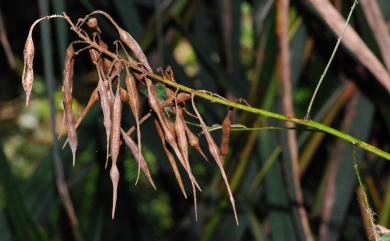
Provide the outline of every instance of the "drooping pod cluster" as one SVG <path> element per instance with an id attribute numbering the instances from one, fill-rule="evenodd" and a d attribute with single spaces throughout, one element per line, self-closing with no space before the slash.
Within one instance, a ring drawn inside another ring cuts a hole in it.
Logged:
<path id="1" fill-rule="evenodd" d="M 72 42 L 67 49 L 65 62 L 62 88 L 64 113 L 67 130 L 67 138 L 64 145 L 69 144 L 75 164 L 78 139 L 76 130 L 94 104 L 100 101 L 106 137 L 106 167 L 111 159 L 110 173 L 113 189 L 112 219 L 115 215 L 117 193 L 120 176 L 119 154 L 121 144 L 125 144 L 130 150 L 138 164 L 137 184 L 141 172 L 145 175 L 152 187 L 156 189 L 149 167 L 142 153 L 141 124 L 150 119 L 154 122 L 159 137 L 182 194 L 187 198 L 184 182 L 179 170 L 183 169 L 191 185 L 193 194 L 195 214 L 197 220 L 197 192 L 202 190 L 192 171 L 189 154 L 189 146 L 195 149 L 204 159 L 208 160 L 201 147 L 199 139 L 188 126 L 186 120 L 188 114 L 198 119 L 208 145 L 209 151 L 220 170 L 224 181 L 226 185 L 237 223 L 237 216 L 235 208 L 235 202 L 223 166 L 223 156 L 227 155 L 230 130 L 230 111 L 223 124 L 223 139 L 220 149 L 216 144 L 194 103 L 194 98 L 191 94 L 163 86 L 163 97 L 156 90 L 157 86 L 149 76 L 153 73 L 146 57 L 139 45 L 130 34 L 117 25 L 110 15 L 102 11 L 95 11 L 74 23 L 65 13 L 57 17 L 65 19 L 77 36 L 77 40 Z M 87 106 L 76 119 L 72 109 L 74 61 L 78 54 L 84 51 L 88 51 L 91 62 L 95 67 L 97 74 L 96 87 L 91 94 Z M 33 80 L 33 68 L 34 46 L 32 36 L 32 26 L 25 45 L 24 59 L 23 86 L 26 93 L 26 104 L 30 97 Z M 101 15 L 112 23 L 119 36 L 119 40 L 115 41 L 116 51 L 111 53 L 109 46 L 102 39 L 98 21 L 93 15 Z M 135 125 L 126 132 L 122 122 L 123 105 L 129 105 Z M 176 82 L 172 68 L 168 66 L 161 74 L 164 79 L 172 82 Z M 186 107 L 186 101 L 191 101 L 193 110 L 196 114 L 191 114 Z M 142 101 L 146 102 L 149 108 L 141 110 Z M 147 93 L 142 95 L 140 90 L 141 86 L 145 88 Z M 137 134 L 137 141 L 133 140 L 132 133 Z M 121 46 L 125 56 L 119 50 L 117 46 Z M 80 46 L 79 50 L 74 48 Z"/>

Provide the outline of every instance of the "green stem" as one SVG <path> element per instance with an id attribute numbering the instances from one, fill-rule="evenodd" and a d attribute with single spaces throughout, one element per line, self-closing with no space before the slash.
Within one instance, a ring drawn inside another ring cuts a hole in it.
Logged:
<path id="1" fill-rule="evenodd" d="M 147 72 L 147 76 L 155 80 L 163 83 L 174 88 L 180 89 L 182 91 L 190 93 L 203 99 L 209 100 L 209 101 L 238 109 L 266 117 L 290 122 L 319 130 L 337 137 L 351 143 L 356 146 L 366 150 L 386 159 L 390 161 L 390 153 L 384 151 L 363 141 L 352 136 L 337 130 L 333 128 L 312 120 L 306 120 L 284 115 L 245 105 L 234 102 L 208 93 L 207 91 L 195 90 L 191 88 L 163 78 L 153 73 Z M 142 68 L 130 64 L 132 69 L 138 72 L 145 72 Z"/>
<path id="2" fill-rule="evenodd" d="M 324 77 L 325 77 L 330 66 L 333 61 L 334 58 L 340 44 L 343 36 L 347 29 L 350 19 L 355 8 L 359 1 L 355 0 L 353 4 L 350 9 L 350 11 L 346 20 L 346 22 L 343 30 L 339 37 L 330 57 L 324 70 L 317 85 L 313 94 L 306 112 L 305 119 L 310 119 L 310 115 L 312 106 L 315 98 L 319 89 L 319 88 L 323 81 Z"/>

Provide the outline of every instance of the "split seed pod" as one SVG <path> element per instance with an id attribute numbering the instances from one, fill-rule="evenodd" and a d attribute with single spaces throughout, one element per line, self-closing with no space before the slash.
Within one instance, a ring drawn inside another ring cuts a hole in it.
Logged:
<path id="1" fill-rule="evenodd" d="M 33 84 L 34 77 L 33 68 L 33 62 L 35 51 L 35 49 L 32 37 L 32 32 L 31 30 L 27 38 L 24 49 L 24 65 L 22 79 L 22 83 L 26 96 L 26 106 L 28 106 L 29 101 Z"/>
<path id="2" fill-rule="evenodd" d="M 234 214 L 237 225 L 238 225 L 238 219 L 236 210 L 235 205 L 235 201 L 231 190 L 228 181 L 225 171 L 223 167 L 223 161 L 219 152 L 219 150 L 216 144 L 210 134 L 207 127 L 195 105 L 194 100 L 194 96 L 192 96 L 192 106 L 197 116 L 209 147 L 210 154 L 212 155 L 216 162 L 218 167 L 219 167 L 220 171 L 226 186 L 231 204 L 233 209 Z"/>
<path id="3" fill-rule="evenodd" d="M 64 71 L 63 90 L 63 102 L 65 117 L 68 133 L 68 137 L 69 145 L 71 149 L 73 158 L 73 167 L 75 163 L 75 156 L 78 144 L 77 135 L 74 123 L 74 119 L 72 109 L 72 97 L 73 79 L 74 57 L 75 53 L 74 51 L 73 44 L 70 44 L 67 49 L 66 54 Z"/>

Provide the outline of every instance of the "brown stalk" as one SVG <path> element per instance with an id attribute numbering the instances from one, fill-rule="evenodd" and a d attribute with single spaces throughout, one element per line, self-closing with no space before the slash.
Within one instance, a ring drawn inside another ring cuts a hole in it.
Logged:
<path id="1" fill-rule="evenodd" d="M 197 116 L 209 147 L 210 154 L 212 155 L 215 160 L 217 165 L 219 168 L 227 189 L 229 197 L 233 210 L 235 218 L 237 225 L 239 224 L 235 205 L 235 201 L 231 190 L 228 181 L 225 171 L 223 167 L 223 161 L 219 152 L 219 150 L 211 135 L 208 130 L 207 126 L 203 120 L 199 112 L 198 111 L 194 102 L 194 96 L 192 96 L 192 106 Z"/>
<path id="2" fill-rule="evenodd" d="M 129 105 L 135 119 L 137 128 L 138 148 L 139 153 L 138 156 L 141 156 L 141 136 L 139 120 L 140 110 L 140 103 L 139 96 L 137 88 L 136 83 L 132 75 L 128 70 L 126 67 L 126 75 L 125 82 L 127 90 L 128 97 L 128 101 L 127 102 Z M 136 185 L 139 179 L 140 171 L 140 163 L 142 162 L 138 162 L 138 170 L 136 182 Z"/>
<path id="3" fill-rule="evenodd" d="M 16 63 L 15 58 L 10 45 L 7 34 L 6 28 L 5 28 L 3 20 L 1 10 L 0 13 L 0 41 L 3 47 L 5 54 L 10 67 L 15 70 L 16 68 Z"/>
<path id="4" fill-rule="evenodd" d="M 147 163 L 144 158 L 142 154 L 139 150 L 137 145 L 126 133 L 122 128 L 121 130 L 121 134 L 124 141 L 127 146 L 128 146 L 138 163 L 138 165 L 142 170 L 146 176 L 148 180 L 154 189 L 156 190 L 156 187 L 151 176 Z M 137 177 L 137 181 L 138 179 L 140 177 Z"/>
<path id="5" fill-rule="evenodd" d="M 342 42 L 346 48 L 350 50 L 365 67 L 375 76 L 379 83 L 383 85 L 388 92 L 390 92 L 390 76 L 388 72 L 377 58 L 372 52 L 366 45 L 359 36 L 352 28 L 348 28 L 343 37 Z M 343 32 L 344 27 L 346 21 L 341 15 L 332 5 L 330 1 L 318 0 L 310 0 L 311 3 L 334 33 L 338 35 Z"/>
<path id="6" fill-rule="evenodd" d="M 277 31 L 279 46 L 279 51 L 280 51 L 278 59 L 279 63 L 278 68 L 283 86 L 283 91 L 282 104 L 284 113 L 288 116 L 294 116 L 293 100 L 292 96 L 291 73 L 290 63 L 289 40 L 288 33 L 289 29 L 289 14 L 290 0 L 277 0 Z M 295 130 L 287 133 L 287 138 L 291 161 L 292 173 L 294 195 L 298 204 L 297 211 L 301 221 L 303 232 L 307 241 L 311 241 L 314 240 L 311 231 L 306 210 L 304 208 L 304 203 L 301 185 L 300 182 L 300 177 L 298 153 L 298 147 L 296 134 Z M 291 128 L 295 127 L 294 123 L 287 122 L 287 127 Z"/>
<path id="7" fill-rule="evenodd" d="M 72 42 L 68 47 L 66 52 L 64 72 L 63 89 L 63 101 L 64 111 L 67 128 L 69 145 L 72 151 L 73 167 L 75 164 L 75 158 L 78 142 L 77 134 L 74 123 L 74 118 L 72 108 L 72 90 L 73 80 L 74 58 L 74 50 Z"/>
<path id="8" fill-rule="evenodd" d="M 177 181 L 182 192 L 185 198 L 187 199 L 187 197 L 183 183 L 180 173 L 176 164 L 175 158 L 174 157 L 168 148 L 166 144 L 166 142 L 163 130 L 158 120 L 156 119 L 154 119 L 155 126 L 159 136 L 162 143 L 163 148 L 168 158 L 170 164 L 172 168 Z"/>
<path id="9" fill-rule="evenodd" d="M 390 71 L 390 36 L 385 20 L 382 15 L 377 0 L 361 0 L 362 7 L 371 29 L 377 42 L 382 54 L 382 57 L 388 70 Z"/>
<path id="10" fill-rule="evenodd" d="M 113 198 L 112 215 L 112 219 L 114 219 L 116 205 L 117 197 L 117 189 L 120 175 L 117 166 L 117 160 L 119 153 L 121 129 L 120 125 L 121 123 L 121 115 L 122 105 L 120 97 L 120 92 L 119 77 L 118 79 L 117 88 L 113 106 L 112 113 L 112 120 L 111 143 L 110 141 L 111 149 L 111 154 L 112 164 L 110 172 L 110 175 L 113 187 Z"/>

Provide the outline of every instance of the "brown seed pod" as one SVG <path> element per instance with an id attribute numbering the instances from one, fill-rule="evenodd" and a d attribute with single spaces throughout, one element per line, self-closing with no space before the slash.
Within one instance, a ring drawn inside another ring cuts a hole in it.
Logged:
<path id="1" fill-rule="evenodd" d="M 114 219 L 116 207 L 117 197 L 117 193 L 120 176 L 119 170 L 118 169 L 116 163 L 112 163 L 112 165 L 110 171 L 110 176 L 112 183 L 113 187 L 112 202 L 112 219 Z"/>
<path id="2" fill-rule="evenodd" d="M 119 89 L 120 87 L 119 83 L 119 79 L 118 77 L 118 81 L 116 93 L 113 105 L 112 112 L 112 124 L 111 139 L 110 143 L 111 147 L 111 158 L 113 163 L 116 163 L 119 154 L 120 140 L 121 119 L 122 103 L 120 99 Z"/>
<path id="3" fill-rule="evenodd" d="M 33 84 L 34 77 L 33 68 L 33 62 L 35 51 L 35 49 L 32 37 L 32 32 L 30 31 L 26 41 L 23 54 L 24 54 L 24 65 L 22 79 L 22 83 L 26 96 L 26 106 L 28 106 L 29 101 Z"/>
<path id="4" fill-rule="evenodd" d="M 176 113 L 175 126 L 174 126 L 177 138 L 178 145 L 182 155 L 183 156 L 187 166 L 189 174 L 192 175 L 191 167 L 189 162 L 188 153 L 188 144 L 186 136 L 185 127 L 185 121 L 183 117 L 181 107 L 178 106 L 176 101 L 176 107 L 175 105 Z M 196 190 L 193 178 L 191 178 L 191 182 L 193 193 L 194 207 L 195 217 L 196 222 L 197 220 L 197 205 Z"/>
<path id="5" fill-rule="evenodd" d="M 136 58 L 146 67 L 149 72 L 153 72 L 144 53 L 139 45 L 130 34 L 118 26 L 117 25 L 117 30 L 119 34 L 120 38 L 121 41 L 129 48 L 130 48 Z"/>
<path id="6" fill-rule="evenodd" d="M 176 112 L 175 125 L 174 127 L 177 138 L 178 145 L 181 152 L 188 166 L 189 161 L 188 154 L 188 144 L 185 129 L 184 119 L 182 113 L 181 107 L 178 106 L 176 102 L 176 109 L 175 107 Z"/>
<path id="7" fill-rule="evenodd" d="M 220 145 L 220 153 L 222 157 L 222 161 L 228 153 L 229 151 L 229 144 L 231 128 L 231 118 L 233 110 L 232 108 L 229 108 L 228 112 L 222 123 L 222 137 Z"/>
<path id="8" fill-rule="evenodd" d="M 86 115 L 92 107 L 99 99 L 97 88 L 96 88 L 91 95 L 88 102 L 86 107 L 84 109 L 78 119 L 75 125 L 75 129 L 77 129 L 79 125 L 80 125 L 82 121 L 85 117 Z M 68 142 L 68 137 L 64 144 L 62 148 L 63 150 Z"/>
<path id="9" fill-rule="evenodd" d="M 172 168 L 177 181 L 182 192 L 185 198 L 187 199 L 187 197 L 182 179 L 179 171 L 174 157 L 170 151 L 167 147 L 165 139 L 164 133 L 160 124 L 158 120 L 156 119 L 154 119 L 155 124 L 157 131 L 162 143 L 163 148 L 168 158 L 170 164 Z"/>
<path id="10" fill-rule="evenodd" d="M 126 76 L 125 80 L 128 96 L 128 103 L 132 112 L 136 122 L 137 130 L 138 145 L 139 155 L 141 155 L 141 136 L 139 120 L 140 110 L 140 103 L 139 96 L 137 88 L 136 83 L 132 75 L 128 70 L 126 67 Z M 140 164 L 138 167 L 138 172 L 136 184 L 138 181 L 140 170 Z"/>
<path id="11" fill-rule="evenodd" d="M 107 167 L 110 142 L 111 132 L 112 127 L 111 116 L 111 112 L 110 103 L 108 99 L 107 92 L 106 88 L 104 84 L 102 75 L 101 71 L 102 71 L 97 65 L 97 71 L 99 76 L 98 87 L 97 86 L 100 99 L 101 106 L 103 114 L 103 122 L 106 132 L 106 148 L 107 152 L 106 157 L 106 162 L 105 167 Z"/>
<path id="12" fill-rule="evenodd" d="M 137 145 L 126 133 L 122 128 L 121 131 L 122 137 L 126 145 L 128 146 L 138 163 L 138 165 L 142 170 L 146 176 L 148 180 L 154 189 L 156 190 L 156 187 L 151 176 L 147 163 L 144 158 L 142 154 L 139 150 Z M 137 178 L 136 184 L 137 184 L 139 177 L 138 175 Z"/>
<path id="13" fill-rule="evenodd" d="M 237 224 L 238 226 L 238 219 L 236 210 L 235 205 L 235 201 L 231 190 L 228 181 L 225 171 L 223 168 L 223 161 L 219 152 L 219 150 L 216 144 L 210 134 L 206 125 L 197 109 L 195 104 L 194 101 L 194 96 L 192 96 L 192 105 L 195 112 L 197 116 L 209 147 L 210 154 L 212 155 L 216 162 L 219 168 L 229 195 L 229 197 L 233 210 L 235 218 Z"/>
<path id="14" fill-rule="evenodd" d="M 75 163 L 75 156 L 78 144 L 77 135 L 74 123 L 74 119 L 72 109 L 72 96 L 73 80 L 74 58 L 74 54 L 75 54 L 72 42 L 68 47 L 66 53 L 64 72 L 63 89 L 63 102 L 65 118 L 68 132 L 68 137 L 69 145 L 71 149 L 73 158 L 73 167 Z"/>

